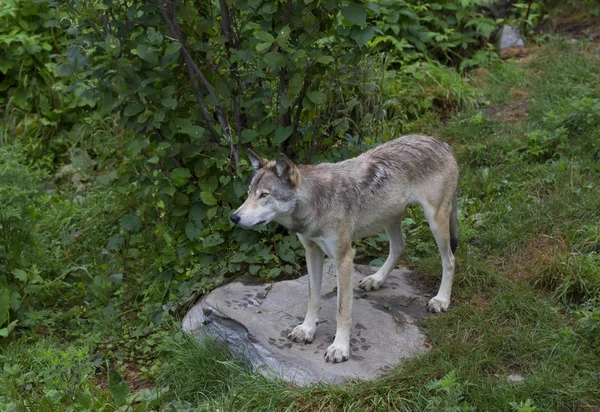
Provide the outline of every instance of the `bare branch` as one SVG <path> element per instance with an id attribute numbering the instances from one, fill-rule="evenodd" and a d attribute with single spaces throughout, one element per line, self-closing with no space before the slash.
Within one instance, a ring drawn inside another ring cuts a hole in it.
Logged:
<path id="1" fill-rule="evenodd" d="M 232 137 L 230 128 L 224 116 L 224 112 L 217 97 L 213 87 L 208 81 L 195 62 L 188 50 L 185 43 L 179 23 L 176 17 L 172 0 L 168 2 L 171 14 L 170 19 L 162 0 L 157 0 L 158 7 L 161 12 L 169 30 L 174 37 L 179 41 L 186 66 L 191 79 L 199 78 L 213 102 L 217 119 L 226 138 L 232 142 Z M 215 129 L 209 115 L 205 108 L 202 95 L 195 84 L 194 92 L 203 112 L 203 116 L 209 125 L 207 118 L 210 119 L 210 127 L 211 133 L 218 141 L 219 137 Z M 233 169 L 237 171 L 237 162 L 233 162 Z M 231 155 L 235 157 L 235 152 Z"/>
<path id="2" fill-rule="evenodd" d="M 175 40 L 180 43 L 189 78 L 190 78 L 196 99 L 200 109 L 201 114 L 204 119 L 208 129 L 216 143 L 219 144 L 220 138 L 219 134 L 214 127 L 213 121 L 204 104 L 204 99 L 198 87 L 196 74 L 199 74 L 204 77 L 190 55 L 181 37 L 179 25 L 173 23 L 176 22 L 176 18 L 173 14 L 171 21 L 162 1 L 161 0 L 157 0 L 158 7 L 168 28 Z M 227 124 L 224 128 L 222 123 L 221 125 L 223 132 L 230 136 Z M 171 12 L 173 9 L 172 2 L 169 2 Z M 235 172 L 237 169 L 235 163 L 233 166 Z M 220 152 L 220 148 L 216 147 L 214 148 Z"/>
<path id="3" fill-rule="evenodd" d="M 287 143 L 288 151 L 293 152 L 295 151 L 295 146 L 297 139 L 297 134 L 301 113 L 303 109 L 303 101 L 306 96 L 307 90 L 310 84 L 310 75 L 313 68 L 315 64 L 317 58 L 315 56 L 308 65 L 304 79 L 303 86 L 297 101 L 295 116 L 293 124 L 293 129 Z"/>

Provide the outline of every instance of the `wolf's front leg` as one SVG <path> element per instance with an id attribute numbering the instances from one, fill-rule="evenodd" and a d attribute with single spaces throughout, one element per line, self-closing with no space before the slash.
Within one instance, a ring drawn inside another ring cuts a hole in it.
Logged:
<path id="1" fill-rule="evenodd" d="M 337 314 L 337 326 L 335 338 L 333 344 L 329 346 L 325 354 L 325 360 L 328 362 L 341 362 L 349 359 L 350 351 L 350 342 L 351 314 L 353 297 L 352 288 L 352 275 L 354 252 L 349 241 L 346 247 L 338 248 L 336 259 L 338 272 L 337 281 L 338 307 Z"/>
<path id="2" fill-rule="evenodd" d="M 303 323 L 295 327 L 287 337 L 293 341 L 308 343 L 312 342 L 316 331 L 318 318 L 324 258 L 324 253 L 317 244 L 299 235 L 299 237 L 305 247 L 307 267 L 309 278 L 308 304 L 306 316 Z"/>

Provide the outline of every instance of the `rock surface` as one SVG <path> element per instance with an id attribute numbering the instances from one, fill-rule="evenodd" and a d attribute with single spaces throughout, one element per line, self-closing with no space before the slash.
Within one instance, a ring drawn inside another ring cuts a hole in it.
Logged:
<path id="1" fill-rule="evenodd" d="M 516 47 L 521 48 L 525 46 L 523 38 L 518 27 L 509 25 L 504 25 L 501 30 L 500 34 L 499 45 L 499 51 L 503 52 L 502 51 L 506 49 Z"/>
<path id="2" fill-rule="evenodd" d="M 227 344 L 234 353 L 242 354 L 253 366 L 255 370 L 271 376 L 275 375 L 299 385 L 306 385 L 320 381 L 331 382 L 341 382 L 353 379 L 370 379 L 384 374 L 403 359 L 425 350 L 425 338 L 415 321 L 427 315 L 426 306 L 430 294 L 422 293 L 410 278 L 410 271 L 395 269 L 384 285 L 377 291 L 364 292 L 357 287 L 359 281 L 365 276 L 374 273 L 375 269 L 368 266 L 357 265 L 352 276 L 355 299 L 353 305 L 350 360 L 339 364 L 325 363 L 324 353 L 333 340 L 336 326 L 336 269 L 332 262 L 327 260 L 324 267 L 320 319 L 314 341 L 310 344 L 293 343 L 287 339 L 287 334 L 297 325 L 303 321 L 307 303 L 308 275 L 297 279 L 268 284 L 260 283 L 248 276 L 216 289 L 196 304 L 184 318 L 183 325 L 184 330 L 191 332 L 200 340 L 205 332 Z"/>

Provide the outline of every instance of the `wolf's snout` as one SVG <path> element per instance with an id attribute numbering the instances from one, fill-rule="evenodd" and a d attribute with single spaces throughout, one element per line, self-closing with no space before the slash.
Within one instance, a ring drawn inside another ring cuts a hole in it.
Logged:
<path id="1" fill-rule="evenodd" d="M 235 213 L 233 213 L 230 218 L 231 220 L 234 224 L 238 224 L 240 222 L 241 218 L 240 216 Z"/>

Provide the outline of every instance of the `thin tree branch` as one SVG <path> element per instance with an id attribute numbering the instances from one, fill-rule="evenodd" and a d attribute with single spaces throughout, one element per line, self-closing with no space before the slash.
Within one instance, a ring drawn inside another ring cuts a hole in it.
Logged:
<path id="1" fill-rule="evenodd" d="M 230 75 L 237 81 L 238 87 L 237 94 L 234 94 L 232 89 L 227 81 L 223 79 L 229 91 L 233 106 L 236 125 L 236 130 L 238 138 L 238 142 L 237 147 L 234 147 L 233 138 L 230 139 L 231 151 L 234 157 L 236 168 L 239 163 L 239 146 L 242 129 L 241 118 L 237 97 L 242 92 L 240 81 L 237 72 L 238 67 L 237 64 L 230 64 Z M 220 8 L 222 28 L 226 38 L 225 47 L 228 58 L 232 57 L 230 48 L 233 46 L 233 37 L 230 14 L 226 0 L 220 0 Z M 214 70 L 214 71 L 220 75 L 219 70 Z"/>
<path id="2" fill-rule="evenodd" d="M 181 45 L 184 59 L 193 90 L 203 118 L 204 118 L 206 125 L 217 145 L 219 144 L 220 138 L 219 134 L 214 127 L 213 121 L 204 104 L 204 99 L 198 87 L 196 74 L 200 74 L 203 78 L 202 74 L 187 50 L 181 36 L 179 25 L 174 23 L 177 18 L 173 15 L 173 20 L 170 19 L 163 3 L 161 0 L 157 0 L 158 7 L 169 30 L 177 42 L 178 41 Z M 220 124 L 224 133 L 230 135 L 227 125 Z M 169 1 L 170 11 L 173 12 L 172 2 Z M 237 171 L 235 163 L 232 170 Z M 222 153 L 218 147 L 214 148 L 222 154 Z"/>
<path id="3" fill-rule="evenodd" d="M 168 1 L 171 13 L 171 18 L 168 16 L 162 0 L 157 0 L 158 7 L 172 35 L 181 43 L 184 60 L 190 74 L 190 78 L 199 78 L 208 93 L 215 107 L 215 111 L 217 119 L 221 127 L 223 133 L 232 143 L 232 137 L 230 128 L 224 116 L 224 112 L 220 103 L 212 86 L 208 81 L 195 62 L 188 50 L 180 27 L 174 11 L 173 0 Z M 205 120 L 210 117 L 207 112 L 201 95 L 199 90 L 195 86 L 195 93 L 198 101 L 202 101 L 201 108 L 204 108 L 203 116 L 206 115 Z M 211 133 L 219 139 L 218 134 L 214 128 L 211 121 Z M 235 158 L 232 167 L 237 172 L 237 162 Z M 235 153 L 231 153 L 232 157 L 236 157 Z"/>
<path id="4" fill-rule="evenodd" d="M 297 139 L 297 134 L 301 113 L 303 109 L 303 101 L 306 96 L 307 90 L 310 84 L 310 75 L 313 68 L 315 64 L 317 58 L 315 56 L 308 65 L 304 79 L 303 86 L 297 101 L 295 116 L 293 124 L 293 129 L 289 139 L 288 140 L 288 147 L 290 147 L 292 151 L 295 151 L 295 146 Z"/>

